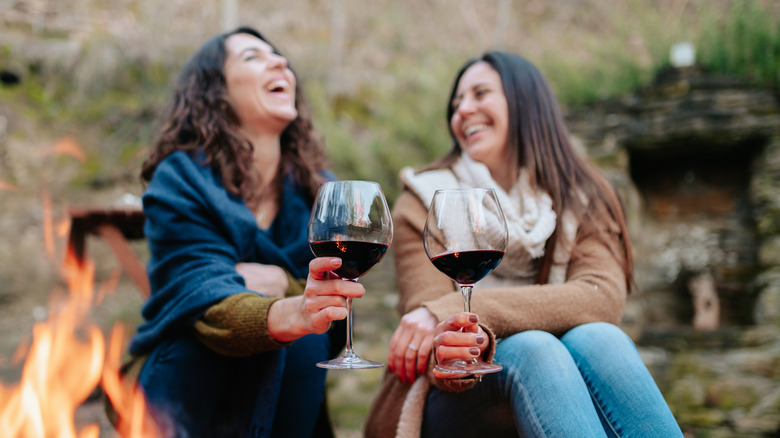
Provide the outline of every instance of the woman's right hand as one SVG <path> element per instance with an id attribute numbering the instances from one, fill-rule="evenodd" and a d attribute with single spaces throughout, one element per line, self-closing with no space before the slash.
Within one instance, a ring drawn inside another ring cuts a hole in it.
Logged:
<path id="1" fill-rule="evenodd" d="M 287 342 L 295 340 L 308 334 L 318 334 L 325 333 L 329 328 L 332 321 L 341 320 L 347 318 L 346 298 L 361 298 L 365 293 L 365 289 L 360 283 L 351 281 L 344 281 L 331 272 L 341 266 L 341 259 L 320 257 L 312 260 L 309 265 L 309 273 L 303 295 L 282 299 L 273 303 L 268 311 L 267 326 L 270 335 L 279 342 Z"/>
<path id="2" fill-rule="evenodd" d="M 396 374 L 402 382 L 409 383 L 413 382 L 417 375 L 425 374 L 429 356 L 432 350 L 434 333 L 437 321 L 436 317 L 426 308 L 421 307 L 404 315 L 389 344 L 388 365 L 389 371 Z"/>

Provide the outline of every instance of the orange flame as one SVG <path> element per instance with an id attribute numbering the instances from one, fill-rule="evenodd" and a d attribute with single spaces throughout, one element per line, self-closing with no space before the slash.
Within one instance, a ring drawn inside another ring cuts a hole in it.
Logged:
<path id="1" fill-rule="evenodd" d="M 145 400 L 141 391 L 129 382 L 122 380 L 120 373 L 120 361 L 122 349 L 123 326 L 115 325 L 112 331 L 111 340 L 106 366 L 103 375 L 102 385 L 112 404 L 116 410 L 119 417 L 117 428 L 121 435 L 125 437 L 149 437 L 162 436 L 149 415 L 146 406 Z"/>
<path id="2" fill-rule="evenodd" d="M 95 264 L 90 260 L 79 262 L 71 248 L 67 249 L 62 272 L 70 293 L 63 303 L 52 300 L 49 319 L 34 326 L 33 334 L 19 384 L 11 386 L 0 385 L 0 430 L 4 436 L 31 438 L 55 437 L 68 438 L 98 438 L 100 431 L 98 424 L 90 424 L 77 428 L 75 421 L 76 410 L 100 383 L 120 416 L 119 431 L 122 437 L 147 437 L 160 436 L 148 413 L 142 394 L 132 385 L 122 381 L 119 370 L 122 347 L 123 325 L 115 324 L 107 354 L 103 334 L 96 325 L 86 322 L 93 298 Z"/>
<path id="3" fill-rule="evenodd" d="M 42 210 L 43 220 L 44 242 L 46 251 L 50 256 L 54 256 L 54 241 L 52 221 L 51 200 L 47 190 L 44 190 L 42 196 Z"/>
<path id="4" fill-rule="evenodd" d="M 76 409 L 89 395 L 99 382 L 105 352 L 102 333 L 95 326 L 87 327 L 85 339 L 77 336 L 77 332 L 88 308 L 91 295 L 91 279 L 87 277 L 94 271 L 94 265 L 88 264 L 82 272 L 70 272 L 65 276 L 71 291 L 71 297 L 58 309 L 52 307 L 52 313 L 48 321 L 36 324 L 33 330 L 33 338 L 18 388 L 0 388 L 0 429 L 12 437 L 41 437 L 54 436 L 87 438 L 97 436 L 95 427 L 87 427 L 77 434 L 73 420 Z"/>
<path id="5" fill-rule="evenodd" d="M 86 162 L 86 155 L 83 149 L 78 144 L 75 139 L 68 137 L 64 137 L 57 140 L 53 146 L 41 152 L 41 156 L 52 155 L 69 155 L 77 159 L 82 162 Z"/>
<path id="6" fill-rule="evenodd" d="M 20 191 L 18 187 L 6 182 L 0 181 L 0 191 L 4 191 L 3 190 L 16 192 Z"/>

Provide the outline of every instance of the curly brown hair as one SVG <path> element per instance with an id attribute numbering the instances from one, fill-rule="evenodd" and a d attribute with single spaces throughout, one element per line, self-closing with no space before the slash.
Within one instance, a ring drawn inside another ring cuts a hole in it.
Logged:
<path id="1" fill-rule="evenodd" d="M 239 133 L 239 118 L 226 98 L 227 88 L 224 73 L 224 65 L 227 54 L 225 43 L 228 37 L 237 34 L 247 34 L 257 37 L 270 45 L 276 54 L 280 54 L 275 46 L 254 29 L 247 27 L 241 27 L 229 32 L 215 36 L 200 47 L 189 59 L 179 73 L 171 102 L 162 119 L 162 125 L 151 145 L 149 154 L 142 165 L 141 179 L 149 182 L 158 164 L 174 151 L 182 150 L 191 153 L 202 149 L 206 156 L 206 161 L 221 177 L 224 188 L 231 193 L 241 196 L 250 207 L 256 204 L 260 198 L 262 189 L 258 183 L 263 171 L 252 165 L 254 148 L 250 142 Z M 311 119 L 310 110 L 300 82 L 296 81 L 296 105 L 298 115 L 280 135 L 281 157 L 279 169 L 273 169 L 276 195 L 280 195 L 280 181 L 282 173 L 291 172 L 304 190 L 313 199 L 324 179 L 321 172 L 327 165 L 322 137 L 315 131 Z"/>

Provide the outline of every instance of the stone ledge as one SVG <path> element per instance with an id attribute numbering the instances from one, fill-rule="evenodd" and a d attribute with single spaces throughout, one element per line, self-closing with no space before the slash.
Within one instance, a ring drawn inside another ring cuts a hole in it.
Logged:
<path id="1" fill-rule="evenodd" d="M 735 326 L 719 328 L 711 331 L 698 331 L 690 327 L 645 327 L 637 334 L 636 341 L 637 345 L 643 347 L 658 347 L 671 352 L 685 352 L 697 350 L 723 351 L 733 349 L 769 346 L 780 342 L 780 330 L 775 326 L 760 326 L 739 327 Z"/>

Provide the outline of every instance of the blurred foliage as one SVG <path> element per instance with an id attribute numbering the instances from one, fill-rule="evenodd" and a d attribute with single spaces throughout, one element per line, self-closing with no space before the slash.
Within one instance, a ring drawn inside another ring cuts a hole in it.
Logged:
<path id="1" fill-rule="evenodd" d="M 308 90 L 315 109 L 317 125 L 323 133 L 329 147 L 329 154 L 338 177 L 375 180 L 381 183 L 389 200 L 394 200 L 400 188 L 397 181 L 397 173 L 403 166 L 420 166 L 445 153 L 451 147 L 446 124 L 446 94 L 449 90 L 437 83 L 436 67 L 416 69 L 415 75 L 399 71 L 395 76 L 397 80 L 391 85 L 383 87 L 364 86 L 350 95 L 341 94 L 328 98 L 321 88 L 313 87 Z"/>
<path id="2" fill-rule="evenodd" d="M 670 46 L 681 41 L 695 41 L 700 64 L 714 72 L 743 75 L 776 88 L 780 83 L 780 35 L 776 2 L 756 0 L 736 0 L 730 3 L 730 14 L 707 13 L 709 3 L 691 6 L 690 17 L 682 18 L 687 2 L 671 2 L 671 6 L 682 5 L 679 13 L 645 4 L 642 0 L 627 0 L 615 3 L 595 3 L 574 8 L 598 5 L 601 9 L 580 24 L 584 30 L 555 43 L 567 46 L 572 50 L 536 50 L 512 41 L 506 49 L 519 52 L 538 65 L 548 78 L 564 107 L 572 107 L 596 100 L 620 97 L 649 82 L 656 72 L 667 65 Z M 14 109 L 54 135 L 76 135 L 90 157 L 85 173 L 70 184 L 83 185 L 123 176 L 135 178 L 146 148 L 157 126 L 157 118 L 167 101 L 175 75 L 190 51 L 181 46 L 165 56 L 152 57 L 132 52 L 117 36 L 98 31 L 83 43 L 77 61 L 65 66 L 45 66 L 39 60 L 27 62 L 21 85 L 0 88 L 0 99 L 13 102 Z M 404 166 L 418 167 L 447 152 L 451 146 L 445 118 L 445 103 L 456 71 L 476 45 L 457 55 L 451 50 L 431 56 L 403 52 L 405 42 L 393 35 L 388 47 L 370 53 L 382 63 L 381 80 L 357 80 L 336 92 L 328 92 L 323 66 L 303 79 L 312 105 L 316 128 L 324 134 L 335 173 L 342 178 L 369 179 L 381 182 L 391 203 L 399 192 L 398 171 Z M 0 67 L 15 61 L 5 45 L 0 52 Z M 525 30 L 536 38 L 541 37 L 538 23 Z M 326 33 L 311 43 L 325 48 Z M 599 28 L 608 28 L 611 36 L 606 38 Z M 631 15 L 641 9 L 641 17 Z M 380 28 L 389 33 L 392 27 Z"/>
<path id="3" fill-rule="evenodd" d="M 726 17 L 710 16 L 700 36 L 698 44 L 701 56 L 701 62 L 713 72 L 738 75 L 746 77 L 761 85 L 772 87 L 776 90 L 780 89 L 780 17 L 777 11 L 778 7 L 777 3 L 764 3 L 753 0 L 738 0 L 733 3 L 730 14 Z"/>

